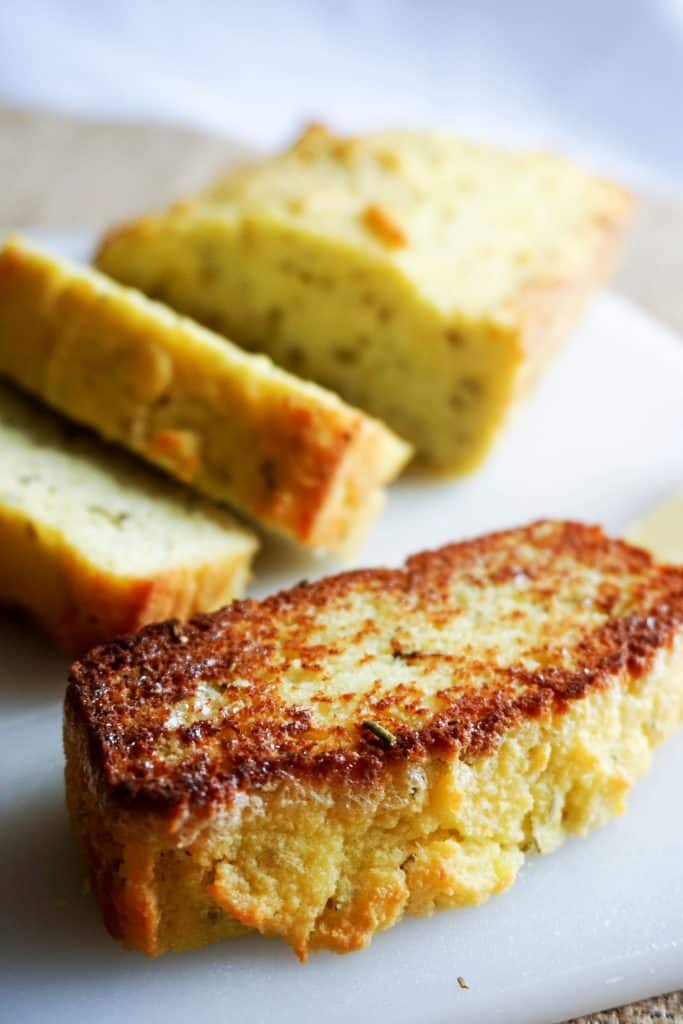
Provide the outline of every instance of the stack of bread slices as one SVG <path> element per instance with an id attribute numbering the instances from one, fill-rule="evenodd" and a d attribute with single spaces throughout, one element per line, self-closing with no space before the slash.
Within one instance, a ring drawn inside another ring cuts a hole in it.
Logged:
<path id="1" fill-rule="evenodd" d="M 339 138 L 314 125 L 284 154 L 238 169 L 196 198 L 111 232 L 100 247 L 95 270 L 59 260 L 15 238 L 0 251 L 0 374 L 8 383 L 0 394 L 0 541 L 10 554 L 0 569 L 0 598 L 23 606 L 66 648 L 73 651 L 160 618 L 210 611 L 242 592 L 257 545 L 254 526 L 274 530 L 311 549 L 352 553 L 382 508 L 385 489 L 411 458 L 439 473 L 462 473 L 481 461 L 498 429 L 612 264 L 632 203 L 626 192 L 550 155 L 512 153 L 435 134 L 388 133 L 362 138 Z M 13 386 L 52 408 L 41 410 Z M 162 471 L 145 471 L 135 455 Z M 67 427 L 60 414 L 91 433 Z"/>

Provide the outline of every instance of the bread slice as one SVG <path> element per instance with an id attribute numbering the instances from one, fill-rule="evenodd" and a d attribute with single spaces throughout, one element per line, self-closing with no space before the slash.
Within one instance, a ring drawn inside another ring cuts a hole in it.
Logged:
<path id="1" fill-rule="evenodd" d="M 598 527 L 548 521 L 413 556 L 402 569 L 356 571 L 298 587 L 261 602 L 239 602 L 214 615 L 198 617 L 181 632 L 170 622 L 93 651 L 72 669 L 65 706 L 67 804 L 85 852 L 93 888 L 112 935 L 149 954 L 201 945 L 246 928 L 283 936 L 302 958 L 319 946 L 342 952 L 359 949 L 405 914 L 478 903 L 511 884 L 528 852 L 553 850 L 568 834 L 585 832 L 624 810 L 626 792 L 649 765 L 652 748 L 676 729 L 683 711 L 683 568 L 659 567 L 643 550 L 607 538 Z"/>
<path id="2" fill-rule="evenodd" d="M 232 504 L 268 526 L 317 549 L 342 550 L 354 547 L 382 506 L 383 486 L 399 472 L 409 456 L 409 447 L 378 422 L 344 404 L 336 396 L 279 370 L 267 358 L 250 355 L 188 320 L 93 271 L 52 258 L 20 242 L 11 240 L 0 253 L 0 371 L 68 416 L 91 427 L 109 439 L 120 442 L 208 496 Z"/>
<path id="3" fill-rule="evenodd" d="M 622 188 L 585 173 L 562 158 L 540 153 L 520 153 L 467 142 L 437 133 L 383 133 L 360 138 L 340 138 L 315 125 L 286 153 L 234 172 L 198 197 L 115 230 L 104 239 L 96 260 L 102 269 L 212 326 L 247 348 L 266 352 L 280 365 L 320 383 L 384 421 L 415 445 L 423 463 L 444 472 L 463 472 L 480 463 L 516 397 L 524 393 L 578 316 L 590 292 L 608 275 L 630 216 L 632 199 Z"/>
<path id="4" fill-rule="evenodd" d="M 170 616 L 185 618 L 197 613 L 216 609 L 242 593 L 257 544 L 255 537 L 228 515 L 124 454 L 36 406 L 34 402 L 0 385 L 0 601 L 24 608 L 44 627 L 60 647 L 73 655 L 114 636 Z"/>

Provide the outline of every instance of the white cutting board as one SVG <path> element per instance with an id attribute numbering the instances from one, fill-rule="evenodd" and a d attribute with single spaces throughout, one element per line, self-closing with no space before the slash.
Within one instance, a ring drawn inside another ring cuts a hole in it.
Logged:
<path id="1" fill-rule="evenodd" d="M 442 913 L 428 920 L 409 919 L 376 938 L 369 950 L 344 957 L 316 953 L 303 968 L 284 944 L 256 936 L 154 961 L 120 949 L 105 933 L 92 898 L 83 890 L 82 871 L 63 811 L 60 705 L 67 666 L 31 628 L 0 620 L 0 760 L 2 831 L 0 961 L 0 1020 L 19 1024 L 134 1023 L 271 1022 L 450 1024 L 545 1024 L 683 986 L 683 732 L 659 751 L 652 772 L 635 788 L 627 816 L 585 839 L 572 840 L 555 854 L 530 860 L 512 889 L 480 908 Z M 602 296 L 517 417 L 482 471 L 459 483 L 431 483 L 407 478 L 392 489 L 387 511 L 355 563 L 394 563 L 417 549 L 542 516 L 569 516 L 602 522 L 618 532 L 683 482 L 683 342 L 620 297 Z M 309 558 L 272 542 L 258 562 L 254 595 L 329 571 L 336 563 Z M 42 236 L 57 250 L 76 256 L 88 251 L 86 237 Z M 467 991 L 457 985 L 459 974 L 471 985 Z"/>

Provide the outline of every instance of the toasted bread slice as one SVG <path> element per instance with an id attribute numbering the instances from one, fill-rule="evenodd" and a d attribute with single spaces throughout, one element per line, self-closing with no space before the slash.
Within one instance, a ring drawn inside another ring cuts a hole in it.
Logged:
<path id="1" fill-rule="evenodd" d="M 358 138 L 340 138 L 315 125 L 286 153 L 237 170 L 194 199 L 112 231 L 102 244 L 96 261 L 102 269 L 206 323 L 246 347 L 267 353 L 280 365 L 335 390 L 347 400 L 377 416 L 414 444 L 423 463 L 442 472 L 463 472 L 480 463 L 516 398 L 525 392 L 580 313 L 590 292 L 608 276 L 630 216 L 632 199 L 624 190 L 550 154 L 512 152 L 431 133 L 389 132 Z"/>
<path id="2" fill-rule="evenodd" d="M 0 252 L 0 371 L 72 418 L 121 443 L 212 498 L 231 503 L 263 523 L 317 549 L 344 550 L 354 547 L 382 506 L 383 486 L 396 475 L 409 456 L 410 449 L 380 423 L 346 405 L 335 396 L 274 367 L 267 358 L 249 355 L 188 320 L 97 273 L 53 258 L 14 240 Z"/>
<path id="3" fill-rule="evenodd" d="M 67 803 L 86 854 L 92 885 L 112 935 L 149 954 L 204 944 L 247 928 L 285 937 L 303 959 L 316 946 L 343 952 L 360 948 L 407 912 L 419 914 L 480 902 L 511 884 L 528 850 L 552 851 L 569 833 L 582 833 L 624 810 L 626 792 L 650 762 L 651 749 L 678 726 L 683 708 L 683 569 L 660 567 L 642 550 L 607 538 L 598 527 L 548 521 L 411 557 L 403 569 L 357 571 L 296 587 L 262 602 L 239 602 L 213 616 L 197 617 L 180 635 L 171 622 L 97 649 L 72 669 L 65 705 Z"/>
<path id="4" fill-rule="evenodd" d="M 0 601 L 24 608 L 44 627 L 60 647 L 74 655 L 95 644 L 169 616 L 187 618 L 201 611 L 212 611 L 242 594 L 257 545 L 256 537 L 228 515 L 120 451 L 58 418 L 0 383 Z"/>

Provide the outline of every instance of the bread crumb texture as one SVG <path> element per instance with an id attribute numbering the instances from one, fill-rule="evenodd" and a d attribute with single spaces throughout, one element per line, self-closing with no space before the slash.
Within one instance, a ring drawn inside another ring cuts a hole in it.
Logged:
<path id="1" fill-rule="evenodd" d="M 83 430 L 69 424 L 4 384 L 0 388 L 0 601 L 25 609 L 71 654 L 169 615 L 186 618 L 202 611 L 211 611 L 242 595 L 257 544 L 256 537 L 227 514 Z"/>
<path id="2" fill-rule="evenodd" d="M 351 407 L 331 393 L 275 367 L 268 358 L 247 353 L 186 318 L 95 271 L 58 260 L 17 240 L 10 240 L 0 252 L 0 372 L 68 416 L 132 450 L 209 497 L 233 505 L 265 525 L 313 548 L 345 551 L 356 546 L 383 505 L 383 487 L 395 477 L 410 456 L 410 448 L 376 420 Z"/>
<path id="3" fill-rule="evenodd" d="M 564 522 L 542 522 L 415 556 L 402 569 L 360 571 L 297 587 L 262 602 L 240 602 L 215 615 L 197 618 L 183 630 L 182 645 L 169 624 L 147 628 L 140 636 L 99 649 L 73 667 L 66 699 L 67 794 L 72 820 L 86 852 L 92 884 L 110 931 L 127 945 L 150 954 L 196 946 L 250 929 L 284 937 L 303 960 L 313 949 L 358 950 L 407 913 L 427 915 L 438 909 L 478 904 L 511 884 L 529 852 L 550 852 L 570 834 L 583 834 L 624 810 L 627 791 L 650 763 L 652 749 L 677 727 L 683 710 L 683 569 L 658 567 L 644 551 L 607 538 L 598 528 Z"/>
<path id="4" fill-rule="evenodd" d="M 480 462 L 516 399 L 527 390 L 580 313 L 590 292 L 609 274 L 630 215 L 632 198 L 620 187 L 586 173 L 567 160 L 546 153 L 519 153 L 459 140 L 440 133 L 397 132 L 342 139 L 317 124 L 283 154 L 237 169 L 198 197 L 114 230 L 103 242 L 96 261 L 103 270 L 211 326 L 248 349 L 266 352 L 280 365 L 335 390 L 347 400 L 383 420 L 415 446 L 423 463 L 442 472 L 464 472 Z"/>

